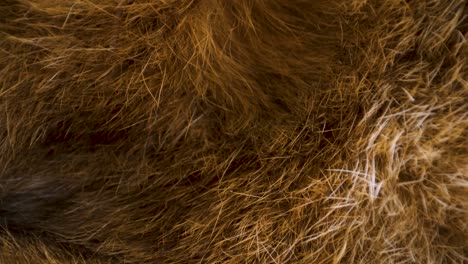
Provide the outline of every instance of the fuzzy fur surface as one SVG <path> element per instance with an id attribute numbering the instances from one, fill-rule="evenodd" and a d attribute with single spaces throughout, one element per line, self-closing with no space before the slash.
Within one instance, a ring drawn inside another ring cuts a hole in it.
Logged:
<path id="1" fill-rule="evenodd" d="M 468 157 L 467 8 L 464 0 L 141 0 L 1 0 L 0 9 L 0 263 L 418 263 L 466 263 L 468 259 Z"/>

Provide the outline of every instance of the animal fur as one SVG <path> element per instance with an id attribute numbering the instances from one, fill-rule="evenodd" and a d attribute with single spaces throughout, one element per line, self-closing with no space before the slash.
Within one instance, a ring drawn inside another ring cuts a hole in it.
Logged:
<path id="1" fill-rule="evenodd" d="M 464 0 L 120 0 L 1 0 L 0 11 L 0 263 L 436 263 L 466 263 L 468 259 L 468 157 L 467 8 Z"/>

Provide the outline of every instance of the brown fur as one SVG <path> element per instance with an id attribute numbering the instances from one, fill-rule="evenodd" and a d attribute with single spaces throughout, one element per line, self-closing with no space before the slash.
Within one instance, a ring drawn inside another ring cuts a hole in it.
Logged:
<path id="1" fill-rule="evenodd" d="M 3 0 L 0 4 L 0 253 L 1 263 L 462 263 L 468 261 L 468 195 L 467 42 L 466 3 L 461 0 L 407 1 L 347 0 L 126 0 Z"/>

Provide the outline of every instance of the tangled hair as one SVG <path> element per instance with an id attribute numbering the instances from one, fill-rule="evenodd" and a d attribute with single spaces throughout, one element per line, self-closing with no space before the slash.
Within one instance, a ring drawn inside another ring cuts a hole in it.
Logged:
<path id="1" fill-rule="evenodd" d="M 466 263 L 468 259 L 468 127 L 467 4 L 462 0 L 39 0 L 1 0 L 0 9 L 0 263 L 444 263 Z"/>

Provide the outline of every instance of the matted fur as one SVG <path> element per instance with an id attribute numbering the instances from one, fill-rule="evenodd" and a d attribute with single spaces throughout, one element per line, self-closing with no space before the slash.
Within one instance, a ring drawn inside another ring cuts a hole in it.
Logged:
<path id="1" fill-rule="evenodd" d="M 3 263 L 459 263 L 468 262 L 468 191 L 467 44 L 466 3 L 462 0 L 164 0 L 4 0 L 0 2 L 0 258 Z"/>

